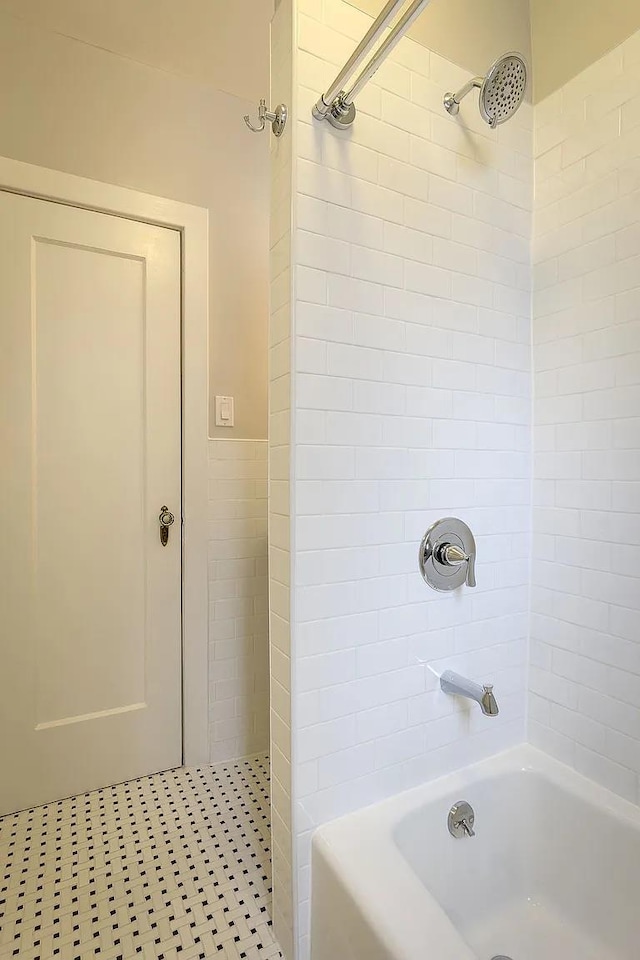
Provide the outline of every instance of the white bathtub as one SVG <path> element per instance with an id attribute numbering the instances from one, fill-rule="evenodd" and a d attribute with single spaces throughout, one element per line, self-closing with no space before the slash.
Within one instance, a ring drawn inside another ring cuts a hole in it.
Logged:
<path id="1" fill-rule="evenodd" d="M 314 836 L 312 864 L 312 960 L 489 960 L 500 953 L 516 960 L 640 960 L 640 810 L 533 748 L 523 746 L 320 827 Z M 447 814 L 453 803 L 464 798 L 475 808 L 475 838 L 454 839 L 447 830 Z"/>

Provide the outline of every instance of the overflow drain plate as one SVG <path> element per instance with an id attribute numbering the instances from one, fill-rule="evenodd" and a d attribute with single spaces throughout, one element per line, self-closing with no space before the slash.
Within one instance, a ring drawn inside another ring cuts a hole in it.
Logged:
<path id="1" fill-rule="evenodd" d="M 511 960 L 513 959 L 505 955 L 497 955 L 492 958 L 492 960 Z"/>

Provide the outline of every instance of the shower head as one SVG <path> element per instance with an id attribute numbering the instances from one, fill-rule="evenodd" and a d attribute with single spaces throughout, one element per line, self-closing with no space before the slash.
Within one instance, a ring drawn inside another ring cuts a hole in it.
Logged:
<path id="1" fill-rule="evenodd" d="M 527 81 L 527 66 L 522 56 L 517 53 L 508 53 L 496 61 L 490 69 L 481 87 L 479 99 L 480 112 L 484 120 L 491 126 L 496 126 L 511 118 L 521 105 L 525 93 Z"/>
<path id="2" fill-rule="evenodd" d="M 520 106 L 524 97 L 527 81 L 527 66 L 523 57 L 518 52 L 510 52 L 496 60 L 485 77 L 477 77 L 471 80 L 455 94 L 449 92 L 444 99 L 445 109 L 452 115 L 458 115 L 461 100 L 474 88 L 480 88 L 479 105 L 481 115 L 490 127 L 495 127 L 511 118 Z"/>

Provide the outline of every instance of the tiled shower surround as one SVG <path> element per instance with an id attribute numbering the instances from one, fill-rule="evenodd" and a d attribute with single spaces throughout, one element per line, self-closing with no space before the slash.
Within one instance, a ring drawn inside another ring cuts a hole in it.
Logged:
<path id="1" fill-rule="evenodd" d="M 272 865 L 274 881 L 273 910 L 274 926 L 286 957 L 294 956 L 293 912 L 294 908 L 293 869 L 291 735 L 291 546 L 290 501 L 292 294 L 291 235 L 292 175 L 293 152 L 291 135 L 271 139 L 271 170 L 270 253 L 271 275 L 269 350 L 270 401 L 269 418 L 269 574 L 271 682 L 270 687 L 272 821 L 271 834 Z M 294 0 L 278 0 L 271 30 L 271 90 L 273 102 L 292 103 L 293 68 L 291 24 Z"/>
<path id="2" fill-rule="evenodd" d="M 543 102 L 535 110 L 536 182 L 534 335 L 536 452 L 530 690 L 530 736 L 533 742 L 628 799 L 640 803 L 640 34 L 635 35 Z"/>
<path id="3" fill-rule="evenodd" d="M 288 622 L 278 666 L 289 670 L 280 689 L 290 689 L 291 726 L 277 728 L 292 769 L 289 790 L 273 798 L 276 812 L 292 826 L 293 932 L 283 910 L 275 927 L 289 957 L 309 954 L 310 836 L 316 825 L 527 738 L 623 796 L 640 801 L 640 35 L 633 37 L 534 109 L 528 104 L 494 132 L 481 121 L 472 95 L 454 120 L 442 111 L 442 94 L 463 84 L 470 75 L 405 37 L 359 98 L 357 123 L 345 134 L 311 120 L 310 110 L 371 22 L 342 0 L 281 0 L 278 30 L 289 17 L 294 80 L 277 95 L 293 103 L 291 194 L 290 309 L 273 317 L 284 351 L 279 357 L 279 416 L 286 415 L 287 460 L 279 459 L 278 485 L 289 481 L 278 528 L 292 527 L 283 560 Z M 428 524 L 445 515 L 459 516 L 472 527 L 478 542 L 478 588 L 439 596 L 424 585 L 417 570 L 417 548 Z M 501 715 L 491 721 L 440 693 L 436 677 L 445 667 L 495 684 Z M 273 168 L 285 204 L 282 163 Z M 279 280 L 289 274 L 278 258 Z"/>
<path id="4" fill-rule="evenodd" d="M 352 131 L 344 135 L 311 120 L 311 107 L 371 22 L 345 2 L 298 1 L 293 32 L 292 196 L 290 362 L 291 380 L 290 620 L 291 746 L 295 929 L 301 959 L 308 955 L 310 834 L 317 824 L 524 739 L 530 538 L 530 258 L 532 171 L 532 110 L 527 104 L 508 125 L 491 132 L 469 101 L 457 123 L 442 112 L 442 94 L 466 81 L 468 74 L 406 38 L 358 100 L 359 115 Z M 439 596 L 424 584 L 417 569 L 417 549 L 426 527 L 446 514 L 463 517 L 476 533 L 480 560 L 477 590 Z M 446 667 L 495 683 L 500 692 L 500 716 L 488 722 L 476 711 L 461 711 L 437 689 L 437 673 Z M 291 939 L 281 917 L 275 931 L 283 947 Z"/>

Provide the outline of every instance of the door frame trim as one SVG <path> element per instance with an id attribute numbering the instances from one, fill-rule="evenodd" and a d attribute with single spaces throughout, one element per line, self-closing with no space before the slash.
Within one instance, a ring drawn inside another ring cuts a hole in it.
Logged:
<path id="1" fill-rule="evenodd" d="M 207 471 L 208 435 L 208 209 L 6 158 L 0 157 L 0 190 L 7 191 L 174 229 L 181 233 L 182 319 L 182 498 L 183 530 L 182 573 L 182 658 L 183 764 L 208 764 L 208 579 L 207 560 L 208 486 Z"/>

